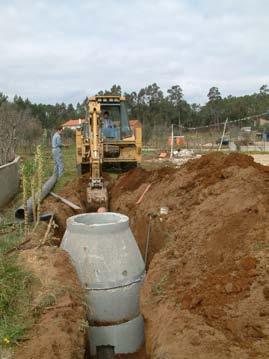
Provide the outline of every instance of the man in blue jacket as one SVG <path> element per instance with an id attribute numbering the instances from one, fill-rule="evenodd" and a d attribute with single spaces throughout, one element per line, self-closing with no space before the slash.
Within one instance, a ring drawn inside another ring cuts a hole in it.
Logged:
<path id="1" fill-rule="evenodd" d="M 63 175 L 64 171 L 64 166 L 61 149 L 63 147 L 68 147 L 62 144 L 61 134 L 63 130 L 63 128 L 62 127 L 58 127 L 55 132 L 52 139 L 52 151 L 54 162 L 54 172 L 56 173 L 57 177 L 61 177 Z"/>

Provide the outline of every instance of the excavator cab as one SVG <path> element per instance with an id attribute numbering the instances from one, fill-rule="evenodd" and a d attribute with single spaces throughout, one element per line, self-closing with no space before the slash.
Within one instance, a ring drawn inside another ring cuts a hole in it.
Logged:
<path id="1" fill-rule="evenodd" d="M 101 106 L 102 115 L 101 116 L 101 130 L 103 138 L 118 140 L 122 140 L 132 136 L 132 131 L 129 124 L 127 111 L 125 103 L 121 101 L 118 104 L 113 98 L 113 102 L 109 103 L 103 102 Z"/>
<path id="2" fill-rule="evenodd" d="M 104 167 L 116 167 L 124 169 L 138 166 L 141 162 L 142 134 L 141 125 L 132 130 L 130 126 L 124 97 L 120 96 L 97 96 L 87 98 L 86 109 L 86 116 L 85 120 L 80 128 L 76 130 L 76 153 L 78 173 L 90 172 L 89 183 L 87 189 L 87 199 L 89 210 L 96 210 L 100 207 L 104 207 L 108 208 L 108 198 L 107 191 L 102 174 Z"/>

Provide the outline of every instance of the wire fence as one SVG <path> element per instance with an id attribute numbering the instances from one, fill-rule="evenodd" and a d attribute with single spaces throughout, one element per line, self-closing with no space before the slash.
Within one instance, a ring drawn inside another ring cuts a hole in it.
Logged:
<path id="1" fill-rule="evenodd" d="M 162 128 L 160 135 L 152 138 L 150 146 L 173 153 L 182 149 L 190 149 L 198 153 L 220 150 L 226 151 L 259 152 L 269 151 L 269 124 L 261 118 L 266 114 L 261 114 L 255 116 L 247 117 L 231 121 L 227 118 L 225 122 L 196 127 L 186 127 L 179 124 L 174 124 L 170 127 Z"/>

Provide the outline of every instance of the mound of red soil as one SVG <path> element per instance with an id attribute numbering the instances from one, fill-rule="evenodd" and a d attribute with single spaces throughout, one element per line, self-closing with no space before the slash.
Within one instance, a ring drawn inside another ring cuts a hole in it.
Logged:
<path id="1" fill-rule="evenodd" d="M 111 189 L 111 209 L 129 215 L 132 229 L 142 252 L 144 251 L 149 219 L 151 215 L 151 234 L 149 246 L 149 269 L 142 292 L 141 307 L 146 322 L 146 343 L 147 353 L 153 358 L 190 358 L 219 359 L 269 358 L 269 233 L 267 226 L 269 219 L 269 172 L 267 168 L 255 163 L 251 157 L 239 154 L 227 155 L 220 153 L 213 153 L 189 162 L 178 170 L 167 168 L 152 171 L 134 170 L 123 175 Z M 143 192 L 147 183 L 153 183 L 138 206 L 136 202 Z M 162 206 L 170 208 L 168 215 L 159 215 Z"/>
<path id="2" fill-rule="evenodd" d="M 48 212 L 52 212 L 55 214 L 55 218 L 58 228 L 57 235 L 61 238 L 65 232 L 66 226 L 66 220 L 71 216 L 76 215 L 80 213 L 85 213 L 87 210 L 86 189 L 90 179 L 89 173 L 82 175 L 82 176 L 68 182 L 62 190 L 58 194 L 64 198 L 72 202 L 82 208 L 79 210 L 75 210 L 71 208 L 58 199 L 51 196 L 47 196 L 42 204 L 41 209 L 42 213 Z M 103 176 L 107 184 L 112 181 L 107 173 L 104 173 Z"/>
<path id="3" fill-rule="evenodd" d="M 32 303 L 33 320 L 35 323 L 32 328 L 27 334 L 28 339 L 18 346 L 15 352 L 14 359 L 83 359 L 85 356 L 85 323 L 86 309 L 84 303 L 84 293 L 80 286 L 75 270 L 71 264 L 67 253 L 56 247 L 50 247 L 44 246 L 44 247 L 25 250 L 20 253 L 20 259 L 22 263 L 34 276 L 32 291 Z"/>
<path id="4" fill-rule="evenodd" d="M 89 175 L 87 174 L 69 182 L 60 192 L 59 195 L 60 195 L 68 200 L 81 207 L 81 210 L 75 210 L 71 208 L 59 200 L 51 196 L 47 197 L 42 204 L 41 209 L 42 214 L 43 213 L 52 211 L 55 215 L 55 219 L 58 226 L 58 234 L 60 238 L 63 235 L 66 227 L 66 221 L 68 217 L 81 213 L 84 213 L 86 208 L 86 188 L 89 181 Z"/>

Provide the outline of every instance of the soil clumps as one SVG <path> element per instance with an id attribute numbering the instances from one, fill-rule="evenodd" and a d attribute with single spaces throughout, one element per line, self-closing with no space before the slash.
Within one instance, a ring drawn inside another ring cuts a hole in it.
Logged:
<path id="1" fill-rule="evenodd" d="M 149 171 L 137 169 L 122 175 L 111 189 L 111 210 L 127 214 L 130 218 L 131 227 L 143 255 L 148 231 L 148 225 L 151 217 L 151 233 L 149 245 L 149 266 L 141 297 L 141 309 L 145 319 L 147 353 L 153 358 L 177 358 L 226 359 L 269 358 L 269 232 L 267 224 L 269 220 L 269 169 L 256 163 L 250 156 L 239 154 L 212 153 L 195 160 L 190 161 L 179 169 L 165 168 Z M 136 202 L 150 182 L 150 188 L 138 206 Z M 160 215 L 160 207 L 168 207 L 169 211 L 167 215 Z"/>

